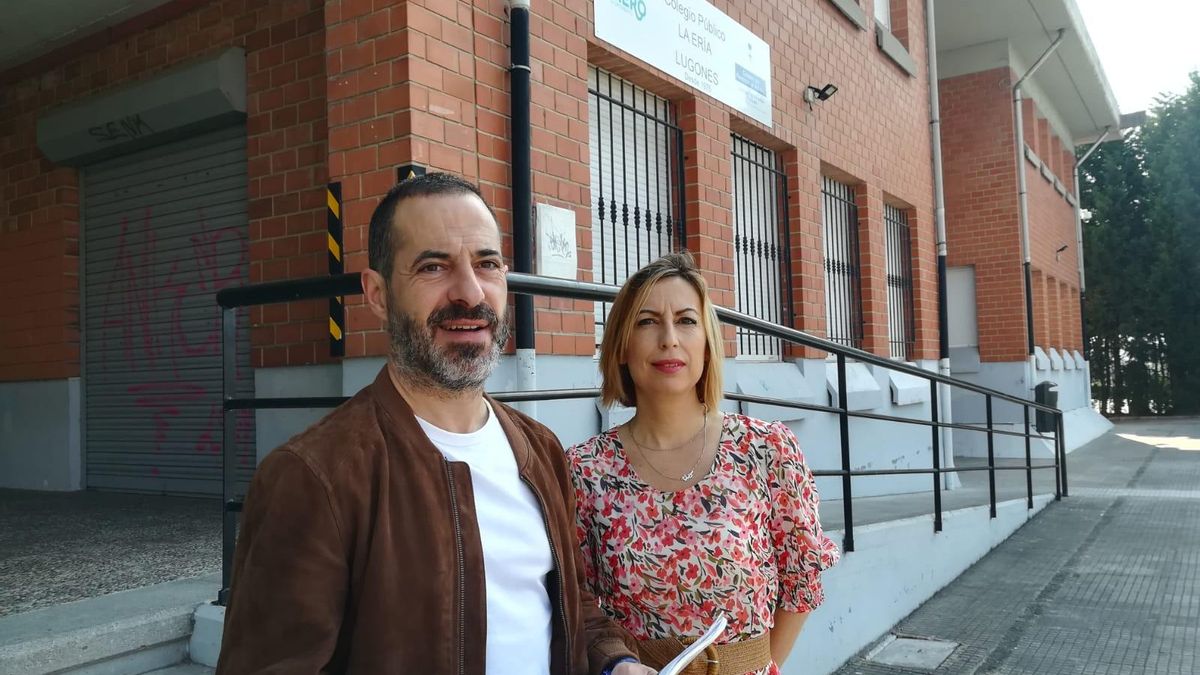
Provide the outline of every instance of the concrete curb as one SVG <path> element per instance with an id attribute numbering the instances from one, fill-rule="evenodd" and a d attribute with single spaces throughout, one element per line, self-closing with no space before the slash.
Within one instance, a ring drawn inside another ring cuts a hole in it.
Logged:
<path id="1" fill-rule="evenodd" d="M 185 659 L 196 606 L 213 596 L 219 583 L 219 574 L 165 583 L 4 617 L 0 621 L 0 675 L 70 671 L 74 673 L 97 675 L 145 672 L 178 663 Z"/>
<path id="2" fill-rule="evenodd" d="M 220 652 L 225 614 L 225 607 L 209 603 L 200 605 L 195 611 L 194 620 L 194 626 L 189 645 L 189 652 L 190 658 L 193 663 L 215 668 Z"/>

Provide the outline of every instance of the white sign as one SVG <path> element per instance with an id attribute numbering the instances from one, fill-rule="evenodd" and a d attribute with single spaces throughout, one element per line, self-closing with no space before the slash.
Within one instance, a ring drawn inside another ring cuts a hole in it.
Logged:
<path id="1" fill-rule="evenodd" d="M 760 122 L 768 127 L 772 126 L 772 98 L 769 45 L 747 29 L 703 0 L 595 0 L 595 35 L 602 39 Z"/>
<path id="2" fill-rule="evenodd" d="M 535 210 L 536 220 L 536 266 L 538 275 L 572 279 L 577 279 L 578 260 L 577 256 L 575 211 L 546 204 L 538 203 Z"/>

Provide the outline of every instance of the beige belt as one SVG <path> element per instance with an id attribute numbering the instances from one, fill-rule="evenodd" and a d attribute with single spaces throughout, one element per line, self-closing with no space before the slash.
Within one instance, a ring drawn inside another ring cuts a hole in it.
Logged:
<path id="1" fill-rule="evenodd" d="M 770 651 L 769 632 L 756 637 L 728 644 L 711 645 L 684 670 L 685 675 L 742 675 L 760 670 L 769 666 L 772 660 Z M 638 642 L 641 663 L 659 670 L 697 638 L 680 638 L 673 637 Z"/>

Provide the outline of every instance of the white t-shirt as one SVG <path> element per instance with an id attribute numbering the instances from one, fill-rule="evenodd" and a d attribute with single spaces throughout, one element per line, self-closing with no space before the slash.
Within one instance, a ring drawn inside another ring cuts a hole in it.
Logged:
<path id="1" fill-rule="evenodd" d="M 486 672 L 490 675 L 545 675 L 549 672 L 552 611 L 545 578 L 552 568 L 553 561 L 540 506 L 530 489 L 520 478 L 508 439 L 489 404 L 487 421 L 478 431 L 462 434 L 449 432 L 418 418 L 419 424 L 429 438 L 450 462 L 466 462 L 470 466 L 475 507 L 483 550 L 486 588 Z"/>

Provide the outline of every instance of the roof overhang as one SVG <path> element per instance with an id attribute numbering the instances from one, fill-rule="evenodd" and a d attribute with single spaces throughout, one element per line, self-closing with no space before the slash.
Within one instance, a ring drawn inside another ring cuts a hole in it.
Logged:
<path id="1" fill-rule="evenodd" d="M 81 39 L 95 34 L 165 4 L 170 0 L 88 0 L 84 2 L 60 2 L 52 1 L 7 3 L 4 22 L 0 22 L 0 72 L 4 72 Z"/>
<path id="2" fill-rule="evenodd" d="M 1059 29 L 1065 29 L 1062 42 L 1042 65 L 1022 86 L 1023 95 L 1031 97 L 1062 138 L 1078 145 L 1096 140 L 1108 129 L 1111 138 L 1120 138 L 1121 116 L 1114 96 L 1074 0 L 935 0 L 939 79 L 1006 66 L 1020 79 L 1052 43 Z"/>

